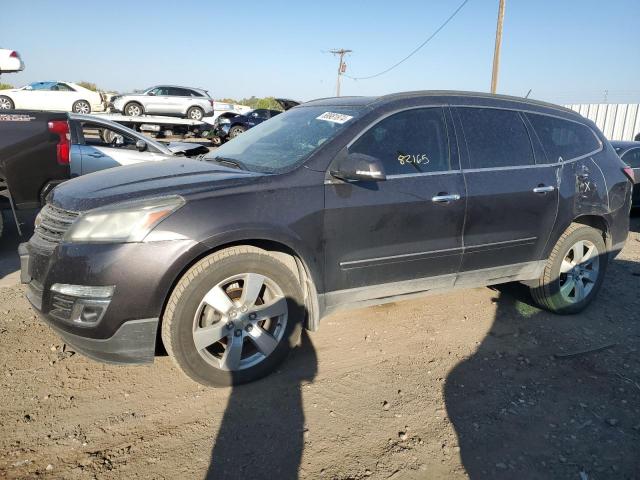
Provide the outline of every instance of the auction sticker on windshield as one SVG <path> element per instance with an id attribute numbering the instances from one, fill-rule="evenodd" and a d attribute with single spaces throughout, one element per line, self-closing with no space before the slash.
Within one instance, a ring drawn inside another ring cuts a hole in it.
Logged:
<path id="1" fill-rule="evenodd" d="M 315 118 L 321 120 L 327 121 L 340 124 L 343 124 L 353 118 L 352 116 L 338 113 L 326 112 Z"/>

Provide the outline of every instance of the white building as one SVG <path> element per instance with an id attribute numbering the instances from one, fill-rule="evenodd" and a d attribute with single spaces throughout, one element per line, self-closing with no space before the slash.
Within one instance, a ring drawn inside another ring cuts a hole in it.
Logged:
<path id="1" fill-rule="evenodd" d="M 609 140 L 640 140 L 640 104 L 573 104 L 565 106 L 579 113 L 583 116 L 593 121 L 602 131 Z"/>

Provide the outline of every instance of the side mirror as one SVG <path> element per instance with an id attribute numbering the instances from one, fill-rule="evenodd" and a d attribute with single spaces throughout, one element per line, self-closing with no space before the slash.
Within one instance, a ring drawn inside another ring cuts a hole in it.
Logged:
<path id="1" fill-rule="evenodd" d="M 155 94 L 152 90 L 151 92 L 148 92 L 147 95 L 150 96 L 155 96 Z"/>
<path id="2" fill-rule="evenodd" d="M 147 149 L 147 145 L 145 141 L 141 139 L 138 139 L 136 143 L 136 149 L 140 152 L 142 152 L 146 150 Z"/>
<path id="3" fill-rule="evenodd" d="M 357 153 L 349 154 L 339 161 L 335 168 L 330 171 L 330 174 L 335 177 L 347 181 L 382 181 L 386 180 L 385 170 L 381 160 L 375 157 L 369 155 Z"/>
<path id="4" fill-rule="evenodd" d="M 31 85 L 27 85 L 24 89 L 28 91 L 34 90 L 33 89 L 33 87 Z"/>

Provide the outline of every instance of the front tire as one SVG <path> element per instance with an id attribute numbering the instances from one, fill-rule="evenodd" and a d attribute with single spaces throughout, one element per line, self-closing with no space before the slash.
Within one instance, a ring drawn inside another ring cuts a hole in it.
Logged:
<path id="1" fill-rule="evenodd" d="M 0 110 L 11 110 L 15 109 L 15 106 L 13 102 L 10 97 L 4 96 L 0 96 Z"/>
<path id="2" fill-rule="evenodd" d="M 232 139 L 240 135 L 246 131 L 245 127 L 241 125 L 236 125 L 231 128 L 228 135 L 230 139 Z"/>
<path id="3" fill-rule="evenodd" d="M 547 261 L 542 274 L 536 285 L 531 288 L 532 298 L 542 308 L 560 314 L 573 314 L 584 310 L 595 298 L 603 282 L 608 262 L 608 256 L 602 232 L 586 225 L 573 223 L 563 234 L 554 247 Z"/>
<path id="4" fill-rule="evenodd" d="M 140 116 L 144 114 L 144 109 L 141 104 L 140 104 L 136 102 L 131 102 L 127 104 L 126 104 L 123 110 L 124 114 L 128 116 Z"/>
<path id="5" fill-rule="evenodd" d="M 192 107 L 187 110 L 187 111 L 186 115 L 188 119 L 200 121 L 204 116 L 204 111 L 199 107 Z"/>
<path id="6" fill-rule="evenodd" d="M 305 314 L 303 295 L 297 276 L 286 264 L 267 251 L 247 246 L 239 246 L 222 250 L 206 257 L 194 265 L 180 280 L 171 294 L 163 317 L 161 331 L 164 346 L 176 364 L 188 377 L 201 384 L 216 387 L 242 384 L 258 379 L 270 373 L 282 362 L 293 347 L 298 343 Z"/>
<path id="7" fill-rule="evenodd" d="M 89 103 L 87 101 L 83 100 L 78 100 L 80 101 L 77 101 L 73 104 L 72 109 L 73 113 L 80 114 L 90 114 L 91 112 L 91 107 Z"/>

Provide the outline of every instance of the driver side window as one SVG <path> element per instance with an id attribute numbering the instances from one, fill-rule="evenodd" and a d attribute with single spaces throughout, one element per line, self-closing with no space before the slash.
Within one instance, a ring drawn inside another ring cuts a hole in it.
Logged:
<path id="1" fill-rule="evenodd" d="M 137 139 L 120 131 L 106 127 L 103 125 L 86 122 L 82 122 L 81 127 L 85 145 L 96 147 L 101 147 L 116 148 L 132 150 L 136 150 L 136 143 Z"/>
<path id="2" fill-rule="evenodd" d="M 349 153 L 360 153 L 375 157 L 382 161 L 387 175 L 411 174 L 444 171 L 450 170 L 450 159 L 448 138 L 443 108 L 421 108 L 408 110 L 394 114 L 380 121 L 363 134 L 349 149 Z"/>

